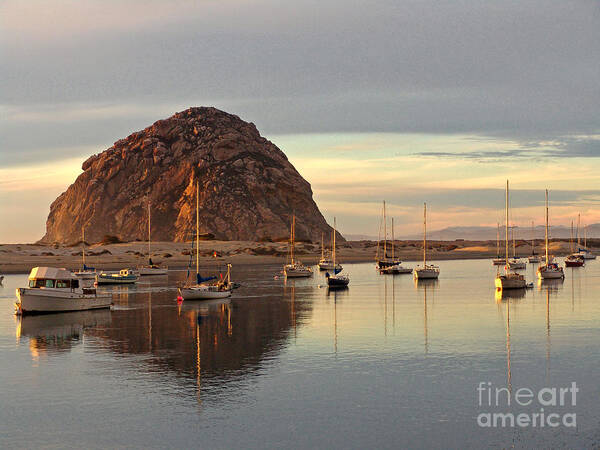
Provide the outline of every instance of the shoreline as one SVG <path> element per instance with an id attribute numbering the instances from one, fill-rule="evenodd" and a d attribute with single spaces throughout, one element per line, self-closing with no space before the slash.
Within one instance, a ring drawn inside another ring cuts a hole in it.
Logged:
<path id="1" fill-rule="evenodd" d="M 230 263 L 234 265 L 250 265 L 284 264 L 287 259 L 287 242 L 215 241 L 201 241 L 199 247 L 201 268 L 207 268 Z M 0 244 L 0 274 L 10 274 L 29 273 L 32 267 L 40 266 L 63 267 L 74 270 L 82 267 L 82 246 L 68 246 L 25 244 Z M 94 244 L 85 246 L 86 265 L 103 270 L 118 270 L 124 268 L 133 268 L 146 264 L 148 256 L 147 242 L 131 242 L 115 244 Z M 496 241 L 434 241 L 428 244 L 428 260 L 491 259 L 496 257 Z M 151 242 L 151 256 L 155 264 L 176 269 L 186 269 L 190 263 L 191 244 L 183 242 Z M 342 263 L 353 263 L 374 262 L 377 249 L 377 241 L 346 241 L 337 248 L 338 260 Z M 422 241 L 395 241 L 395 257 L 408 262 L 420 262 L 422 258 Z M 321 256 L 320 245 L 308 243 L 298 243 L 295 248 L 298 259 L 309 265 L 317 264 Z M 557 240 L 550 244 L 550 253 L 556 256 L 563 256 L 569 254 L 569 242 Z M 531 246 L 523 240 L 518 246 L 517 256 L 524 259 L 531 254 Z M 543 256 L 542 248 L 536 248 L 536 254 Z M 195 258 L 191 258 L 191 267 L 195 266 Z"/>

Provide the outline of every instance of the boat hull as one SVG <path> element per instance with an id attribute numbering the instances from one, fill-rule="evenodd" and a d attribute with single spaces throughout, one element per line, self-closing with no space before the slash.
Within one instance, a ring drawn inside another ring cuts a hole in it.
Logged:
<path id="1" fill-rule="evenodd" d="M 335 265 L 332 263 L 319 263 L 318 266 L 319 266 L 319 270 L 324 271 L 329 270 L 333 271 L 335 269 L 342 270 L 342 266 L 339 264 Z"/>
<path id="2" fill-rule="evenodd" d="M 147 267 L 139 267 L 138 269 L 140 277 L 141 276 L 162 275 L 167 275 L 168 273 L 168 269 L 161 268 Z"/>
<path id="3" fill-rule="evenodd" d="M 284 269 L 284 275 L 288 278 L 307 278 L 312 276 L 313 275 L 312 271 L 308 270 L 292 270 Z"/>
<path id="4" fill-rule="evenodd" d="M 492 264 L 495 266 L 505 265 L 505 259 L 501 259 L 497 258 L 492 260 Z"/>
<path id="5" fill-rule="evenodd" d="M 328 286 L 330 289 L 341 288 L 346 288 L 349 284 L 349 278 L 345 277 L 346 276 L 341 277 L 335 276 L 329 276 L 327 279 Z"/>
<path id="6" fill-rule="evenodd" d="M 415 278 L 420 279 L 437 279 L 439 276 L 439 269 L 423 268 L 417 268 L 413 271 Z"/>
<path id="7" fill-rule="evenodd" d="M 180 288 L 179 291 L 181 296 L 186 300 L 203 300 L 220 299 L 230 297 L 232 294 L 231 290 L 214 290 L 204 286 L 194 287 Z"/>
<path id="8" fill-rule="evenodd" d="M 106 308 L 110 307 L 112 303 L 112 295 L 102 295 L 82 294 L 71 292 L 55 292 L 53 291 L 39 292 L 34 291 L 43 291 L 40 289 L 19 288 L 16 290 L 18 301 L 16 305 L 20 313 L 27 314 L 57 312 L 77 311 Z"/>
<path id="9" fill-rule="evenodd" d="M 560 279 L 564 278 L 564 273 L 561 271 L 538 271 L 538 277 L 541 279 Z"/>
<path id="10" fill-rule="evenodd" d="M 514 270 L 519 270 L 526 269 L 526 263 L 520 262 L 518 263 L 509 263 L 508 265 L 509 269 Z"/>
<path id="11" fill-rule="evenodd" d="M 512 277 L 500 276 L 495 279 L 495 286 L 498 290 L 517 289 L 526 289 L 527 283 L 524 277 Z"/>

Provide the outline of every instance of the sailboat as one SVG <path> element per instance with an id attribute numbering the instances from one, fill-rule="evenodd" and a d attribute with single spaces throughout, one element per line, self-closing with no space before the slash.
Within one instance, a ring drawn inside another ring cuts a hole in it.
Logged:
<path id="1" fill-rule="evenodd" d="M 546 221 L 545 230 L 545 264 L 539 267 L 537 272 L 539 280 L 548 279 L 564 279 L 564 273 L 563 268 L 556 263 L 552 262 L 552 259 L 549 255 L 549 225 L 548 202 L 548 191 L 546 188 L 545 195 L 545 209 L 546 207 L 545 216 Z"/>
<path id="2" fill-rule="evenodd" d="M 498 222 L 497 224 L 497 253 L 496 258 L 492 259 L 492 264 L 495 266 L 505 265 L 506 263 L 506 259 L 501 257 L 500 256 L 500 248 L 499 244 L 500 238 L 500 226 Z"/>
<path id="3" fill-rule="evenodd" d="M 78 271 L 73 273 L 79 278 L 82 279 L 95 279 L 96 275 L 96 271 L 94 268 L 86 266 L 85 259 L 85 230 L 82 226 L 82 268 Z"/>
<path id="4" fill-rule="evenodd" d="M 203 278 L 199 271 L 199 187 L 196 182 L 196 283 L 186 285 L 178 289 L 181 297 L 186 300 L 214 299 L 225 298 L 231 296 L 233 285 L 231 281 L 231 264 L 227 264 L 227 272 L 226 276 L 215 284 L 209 284 L 210 281 L 218 278 L 214 276 Z"/>
<path id="5" fill-rule="evenodd" d="M 427 212 L 426 203 L 424 203 L 424 223 L 423 246 L 423 266 L 418 266 L 414 269 L 413 274 L 416 279 L 437 279 L 439 276 L 440 270 L 438 266 L 432 265 L 427 265 L 427 245 L 426 232 L 427 228 L 426 225 L 427 221 L 426 219 L 427 215 L 426 214 Z"/>
<path id="6" fill-rule="evenodd" d="M 378 240 L 377 253 L 377 263 L 376 267 L 380 270 L 383 268 L 400 264 L 401 262 L 400 260 L 396 260 L 392 257 L 393 258 L 388 258 L 387 251 L 387 226 L 386 205 L 384 199 L 383 204 L 383 213 L 382 220 L 384 231 L 384 235 L 383 256 L 381 257 L 379 252 L 380 250 L 380 240 Z M 381 225 L 380 230 L 381 232 Z"/>
<path id="7" fill-rule="evenodd" d="M 321 271 L 328 270 L 332 270 L 337 269 L 342 270 L 342 266 L 339 264 L 336 265 L 325 250 L 324 243 L 323 233 L 322 232 L 321 253 L 321 258 L 318 264 L 318 266 Z M 332 238 L 332 242 L 333 240 L 335 238 Z"/>
<path id="8" fill-rule="evenodd" d="M 286 264 L 283 269 L 284 275 L 288 278 L 302 278 L 311 277 L 313 273 L 311 268 L 304 265 L 298 260 L 295 260 L 294 254 L 295 242 L 295 214 L 292 219 L 291 231 L 290 240 L 290 263 Z"/>
<path id="9" fill-rule="evenodd" d="M 573 234 L 573 221 L 571 221 L 570 247 L 571 254 L 568 255 L 565 259 L 565 267 L 580 267 L 585 264 L 585 260 L 583 256 L 579 253 L 574 253 Z"/>
<path id="10" fill-rule="evenodd" d="M 338 288 L 344 288 L 348 286 L 349 282 L 348 276 L 344 275 L 339 275 L 342 269 L 334 268 L 334 274 L 330 276 L 329 272 L 326 273 L 326 277 L 329 289 Z M 333 238 L 332 247 L 333 266 L 336 267 L 336 246 L 335 242 L 336 230 L 336 220 L 334 216 Z"/>
<path id="11" fill-rule="evenodd" d="M 380 274 L 401 274 L 412 273 L 413 269 L 412 268 L 404 267 L 401 264 L 398 260 L 397 263 L 392 265 L 387 265 L 379 268 Z M 392 217 L 391 221 L 392 231 L 391 253 L 392 251 L 392 261 L 397 261 L 395 260 L 394 249 L 395 240 L 394 233 L 394 220 Z"/>
<path id="12" fill-rule="evenodd" d="M 531 247 L 531 256 L 528 257 L 528 262 L 531 263 L 538 263 L 541 261 L 540 260 L 539 256 L 535 254 L 535 238 L 534 227 L 534 223 L 532 220 L 531 227 L 532 234 Z"/>
<path id="13" fill-rule="evenodd" d="M 513 243 L 513 256 L 512 258 L 508 260 L 508 264 L 509 268 L 514 270 L 525 269 L 526 267 L 526 263 L 525 261 L 521 259 L 516 257 L 516 255 L 515 230 L 514 232 L 515 227 L 513 223 L 513 226 L 511 227 L 511 231 Z"/>
<path id="14" fill-rule="evenodd" d="M 498 272 L 495 279 L 495 285 L 497 290 L 516 289 L 521 289 L 526 288 L 527 284 L 524 276 L 515 272 L 511 272 L 508 263 L 505 267 L 504 275 Z M 506 186 L 505 215 L 505 257 L 508 262 L 509 246 L 508 234 L 509 224 L 509 184 L 507 179 Z"/>
<path id="15" fill-rule="evenodd" d="M 585 260 L 589 259 L 591 260 L 596 259 L 596 255 L 593 254 L 587 247 L 587 227 L 588 226 L 584 225 L 584 242 L 583 247 L 580 246 L 579 237 L 578 238 L 578 254 L 584 258 Z M 578 231 L 579 229 L 579 219 L 578 221 Z M 579 235 L 579 230 L 578 232 L 578 237 Z"/>
<path id="16" fill-rule="evenodd" d="M 154 264 L 151 258 L 151 225 L 150 206 L 150 202 L 148 202 L 148 265 L 138 267 L 138 271 L 140 276 L 149 275 L 168 275 L 168 270 L 159 266 Z"/>

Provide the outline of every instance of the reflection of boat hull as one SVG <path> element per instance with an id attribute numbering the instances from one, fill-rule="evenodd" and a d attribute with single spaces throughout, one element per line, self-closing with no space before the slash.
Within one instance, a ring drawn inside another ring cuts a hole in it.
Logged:
<path id="1" fill-rule="evenodd" d="M 69 312 L 47 315 L 25 316 L 20 318 L 19 325 L 19 335 L 33 337 L 57 337 L 66 338 L 80 335 L 84 328 L 110 324 L 111 318 L 111 312 L 107 309 L 96 310 Z"/>
<path id="2" fill-rule="evenodd" d="M 74 292 L 64 292 L 38 289 L 18 288 L 17 293 L 18 300 L 17 307 L 22 314 L 33 313 L 79 311 L 104 308 L 110 308 L 112 301 L 112 295 L 104 295 L 82 294 Z"/>
<path id="3" fill-rule="evenodd" d="M 140 276 L 161 275 L 167 275 L 169 270 L 161 268 L 157 267 L 140 267 L 138 268 L 139 274 Z"/>
<path id="4" fill-rule="evenodd" d="M 179 289 L 181 296 L 186 300 L 220 299 L 229 297 L 232 295 L 231 290 L 225 289 L 219 289 L 215 286 L 203 285 L 198 286 L 184 287 Z"/>
<path id="5" fill-rule="evenodd" d="M 434 268 L 428 267 L 424 268 L 420 267 L 418 267 L 413 271 L 415 278 L 420 279 L 437 279 L 439 276 L 439 268 Z"/>

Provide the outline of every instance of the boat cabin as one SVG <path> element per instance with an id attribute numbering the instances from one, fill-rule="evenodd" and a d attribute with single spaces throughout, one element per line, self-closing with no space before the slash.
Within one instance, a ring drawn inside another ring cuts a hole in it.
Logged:
<path id="1" fill-rule="evenodd" d="M 91 286 L 85 285 L 84 280 L 81 279 L 68 270 L 63 268 L 43 267 L 34 267 L 31 271 L 28 280 L 28 288 L 49 289 L 68 289 L 72 291 L 81 289 L 88 291 Z"/>

